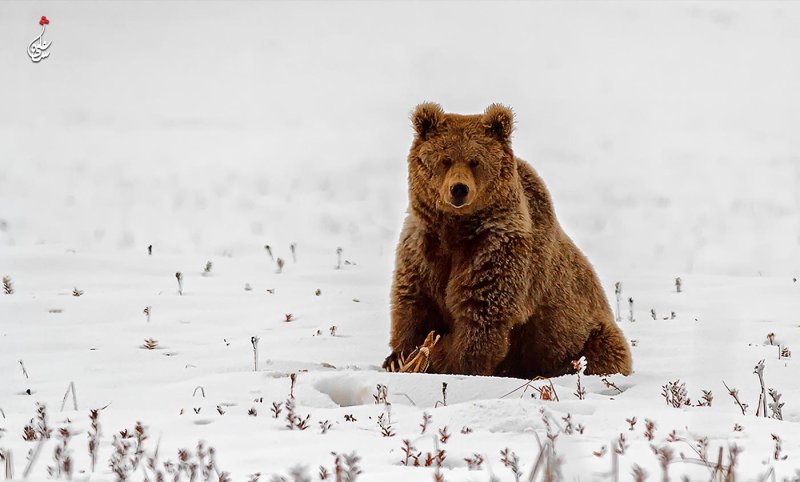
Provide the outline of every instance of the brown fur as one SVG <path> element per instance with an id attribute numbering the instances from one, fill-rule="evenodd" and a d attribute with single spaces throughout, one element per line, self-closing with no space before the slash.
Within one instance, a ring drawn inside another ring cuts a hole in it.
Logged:
<path id="1" fill-rule="evenodd" d="M 626 340 L 616 324 L 597 277 L 588 261 L 563 231 L 556 218 L 549 193 L 540 177 L 527 163 L 515 157 L 510 142 L 514 122 L 512 110 L 494 103 L 481 115 L 446 114 L 438 104 L 420 104 L 411 117 L 416 134 L 408 157 L 410 207 L 399 242 L 391 297 L 392 307 L 391 354 L 387 359 L 387 365 L 401 353 L 409 354 L 433 330 L 443 336 L 432 353 L 430 372 L 521 377 L 550 376 L 573 372 L 571 361 L 586 356 L 589 374 L 632 373 L 632 360 Z M 453 184 L 466 184 L 469 192 L 461 208 L 450 193 Z"/>

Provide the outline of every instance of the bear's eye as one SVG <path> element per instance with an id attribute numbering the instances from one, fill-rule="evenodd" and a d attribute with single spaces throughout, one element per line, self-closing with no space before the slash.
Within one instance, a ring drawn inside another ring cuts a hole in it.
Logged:
<path id="1" fill-rule="evenodd" d="M 469 162 L 470 167 L 476 168 L 479 164 L 479 161 L 476 159 L 471 159 Z"/>
<path id="2" fill-rule="evenodd" d="M 449 158 L 444 158 L 442 161 L 442 165 L 446 168 L 447 168 L 451 167 L 452 163 L 452 160 Z"/>

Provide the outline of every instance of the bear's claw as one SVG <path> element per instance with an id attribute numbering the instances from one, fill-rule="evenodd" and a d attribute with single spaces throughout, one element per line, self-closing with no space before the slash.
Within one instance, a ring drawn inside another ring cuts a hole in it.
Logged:
<path id="1" fill-rule="evenodd" d="M 422 345 L 418 347 L 406 357 L 402 352 L 398 354 L 394 352 L 387 357 L 383 364 L 383 368 L 390 372 L 415 373 L 424 373 L 429 369 L 431 349 L 436 345 L 440 338 L 433 330 L 427 336 Z"/>

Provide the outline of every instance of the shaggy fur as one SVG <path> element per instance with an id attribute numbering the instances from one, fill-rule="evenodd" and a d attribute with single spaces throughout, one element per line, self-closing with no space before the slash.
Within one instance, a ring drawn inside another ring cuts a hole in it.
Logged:
<path id="1" fill-rule="evenodd" d="M 627 342 L 617 326 L 592 266 L 561 228 L 555 216 L 550 195 L 537 173 L 525 162 L 515 157 L 509 140 L 515 123 L 511 109 L 494 103 L 481 115 L 446 114 L 437 103 L 419 104 L 411 118 L 416 134 L 408 157 L 410 208 L 399 242 L 391 298 L 392 308 L 391 353 L 383 366 L 387 366 L 402 353 L 409 354 L 432 330 L 443 336 L 431 354 L 430 372 L 510 376 L 528 379 L 538 376 L 553 377 L 574 371 L 571 362 L 585 355 L 589 374 L 631 373 L 632 361 Z"/>

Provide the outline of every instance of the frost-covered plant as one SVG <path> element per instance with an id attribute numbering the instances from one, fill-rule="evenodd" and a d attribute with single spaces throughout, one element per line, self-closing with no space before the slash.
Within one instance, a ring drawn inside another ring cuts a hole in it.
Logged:
<path id="1" fill-rule="evenodd" d="M 53 457 L 53 465 L 47 467 L 48 473 L 52 478 L 60 478 L 64 475 L 67 479 L 71 479 L 73 470 L 73 460 L 70 454 L 69 443 L 72 435 L 68 427 L 58 429 L 57 434 L 58 442 L 54 448 Z"/>
<path id="2" fill-rule="evenodd" d="M 2 281 L 3 286 L 3 290 L 5 294 L 10 295 L 14 293 L 14 290 L 12 282 L 10 277 L 8 276 L 3 276 Z"/>
<path id="3" fill-rule="evenodd" d="M 388 403 L 388 389 L 385 385 L 377 384 L 376 390 L 376 394 L 372 395 L 375 401 L 375 404 L 384 404 Z"/>
<path id="4" fill-rule="evenodd" d="M 401 451 L 403 455 L 403 458 L 400 462 L 401 465 L 406 466 L 419 466 L 419 457 L 421 456 L 421 452 L 417 452 L 416 446 L 415 448 L 409 439 L 404 439 L 402 442 Z"/>
<path id="5" fill-rule="evenodd" d="M 384 437 L 392 437 L 396 435 L 389 420 L 389 417 L 385 416 L 387 414 L 383 413 L 378 416 L 377 423 L 381 431 L 381 435 Z"/>
<path id="6" fill-rule="evenodd" d="M 350 454 L 340 454 L 334 452 L 330 453 L 334 456 L 334 467 L 333 471 L 334 477 L 334 482 L 355 482 L 357 478 L 362 472 L 359 466 L 361 458 L 354 451 Z"/>
<path id="7" fill-rule="evenodd" d="M 484 460 L 483 456 L 475 452 L 471 457 L 465 458 L 463 459 L 467 464 L 468 470 L 481 470 Z"/>
<path id="8" fill-rule="evenodd" d="M 564 423 L 564 425 L 563 430 L 565 434 L 569 435 L 573 434 L 574 430 L 572 423 L 571 413 L 569 413 L 561 419 Z"/>
<path id="9" fill-rule="evenodd" d="M 631 473 L 632 477 L 635 482 L 644 482 L 647 478 L 648 474 L 646 470 L 645 470 L 637 464 L 633 464 Z"/>
<path id="10" fill-rule="evenodd" d="M 713 395 L 711 390 L 702 390 L 703 394 L 700 401 L 697 404 L 697 406 L 702 406 L 711 407 L 712 405 L 713 399 Z"/>
<path id="11" fill-rule="evenodd" d="M 654 438 L 654 434 L 656 427 L 656 426 L 655 422 L 649 419 L 645 419 L 645 431 L 644 435 L 647 440 L 652 441 Z"/>
<path id="12" fill-rule="evenodd" d="M 320 432 L 321 434 L 325 434 L 332 428 L 332 424 L 328 421 L 330 420 L 324 420 L 326 421 L 322 421 L 318 422 L 320 428 Z"/>
<path id="13" fill-rule="evenodd" d="M 305 430 L 309 427 L 308 422 L 310 418 L 310 414 L 304 418 L 296 413 L 294 399 L 290 397 L 286 400 L 285 405 L 287 414 L 286 415 L 286 427 L 290 430 Z"/>
<path id="14" fill-rule="evenodd" d="M 774 460 L 786 460 L 789 456 L 782 454 L 782 440 L 779 436 L 775 434 L 770 434 L 774 442 L 775 447 L 773 452 L 773 456 Z"/>
<path id="15" fill-rule="evenodd" d="M 623 433 L 620 433 L 617 439 L 613 448 L 614 452 L 619 455 L 624 455 L 626 451 L 629 446 L 626 441 L 626 439 Z"/>
<path id="16" fill-rule="evenodd" d="M 144 340 L 142 347 L 144 349 L 150 350 L 154 350 L 158 348 L 158 341 L 152 338 L 149 338 Z"/>
<path id="17" fill-rule="evenodd" d="M 772 402 L 768 404 L 769 410 L 770 408 L 772 418 L 783 420 L 782 415 L 782 408 L 784 405 L 784 403 L 780 401 L 782 395 L 778 391 L 774 389 L 770 388 L 768 391 L 769 395 L 772 400 Z"/>
<path id="18" fill-rule="evenodd" d="M 88 444 L 88 449 L 91 462 L 92 472 L 95 471 L 98 455 L 98 451 L 100 442 L 100 434 L 99 411 L 98 409 L 91 409 L 89 414 L 90 424 L 90 428 L 88 434 L 89 439 Z"/>
<path id="19" fill-rule="evenodd" d="M 24 440 L 29 441 L 48 439 L 51 437 L 52 429 L 49 427 L 46 406 L 43 404 L 37 403 L 37 409 L 35 418 L 30 420 L 30 421 L 23 429 L 23 436 Z"/>
<path id="20" fill-rule="evenodd" d="M 420 423 L 421 433 L 424 435 L 430 422 L 432 418 L 432 416 L 426 412 L 424 412 L 423 415 L 423 420 L 421 424 Z"/>
<path id="21" fill-rule="evenodd" d="M 127 480 L 134 469 L 130 460 L 129 453 L 131 445 L 131 440 L 126 430 L 113 436 L 112 443 L 113 451 L 109 461 L 109 465 L 115 476 L 117 482 L 123 482 Z"/>
<path id="22" fill-rule="evenodd" d="M 679 408 L 685 405 L 691 405 L 691 401 L 688 396 L 685 384 L 678 379 L 668 382 L 663 386 L 661 395 L 665 400 L 667 404 L 675 408 Z"/>
<path id="23" fill-rule="evenodd" d="M 449 427 L 445 426 L 444 427 L 439 429 L 438 433 L 439 435 L 438 439 L 442 444 L 446 444 L 451 436 L 452 435 L 448 432 L 448 428 Z"/>
<path id="24" fill-rule="evenodd" d="M 519 457 L 513 452 L 508 448 L 503 449 L 505 450 L 501 450 L 501 463 L 506 467 L 510 469 L 515 478 L 515 482 L 519 482 L 523 474 L 519 466 Z"/>

